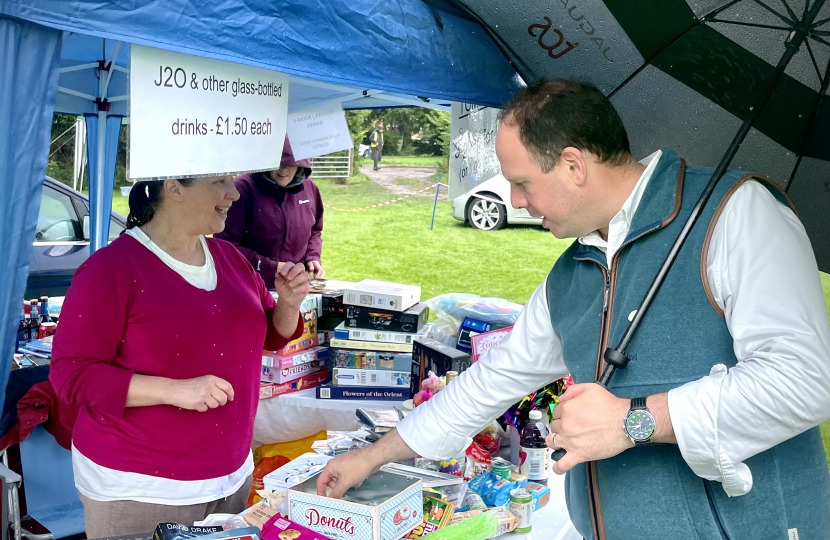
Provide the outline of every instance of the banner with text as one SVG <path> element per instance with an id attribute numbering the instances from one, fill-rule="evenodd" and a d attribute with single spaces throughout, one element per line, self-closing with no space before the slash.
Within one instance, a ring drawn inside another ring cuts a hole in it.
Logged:
<path id="1" fill-rule="evenodd" d="M 498 118 L 499 110 L 466 103 L 453 102 L 451 113 L 451 139 L 449 173 L 449 196 L 451 200 L 502 172 L 495 152 L 495 134 L 498 127 Z"/>
<path id="2" fill-rule="evenodd" d="M 288 119 L 287 132 L 295 158 L 299 160 L 349 149 L 353 145 L 343 109 L 340 103 L 334 103 L 329 105 L 290 114 Z"/>
<path id="3" fill-rule="evenodd" d="M 129 147 L 130 159 L 130 179 L 154 179 L 208 176 L 277 169 L 279 165 L 286 131 L 289 79 L 286 74 L 250 66 L 136 45 L 132 45 L 130 82 L 131 122 Z"/>

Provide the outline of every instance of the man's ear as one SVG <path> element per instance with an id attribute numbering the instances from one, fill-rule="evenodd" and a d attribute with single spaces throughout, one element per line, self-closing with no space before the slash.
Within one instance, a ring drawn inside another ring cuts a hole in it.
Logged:
<path id="1" fill-rule="evenodd" d="M 574 185 L 580 187 L 584 185 L 587 180 L 588 174 L 586 159 L 585 155 L 581 150 L 574 147 L 566 147 L 562 152 L 560 156 L 560 160 L 556 167 L 562 168 L 563 174 L 564 172 Z"/>

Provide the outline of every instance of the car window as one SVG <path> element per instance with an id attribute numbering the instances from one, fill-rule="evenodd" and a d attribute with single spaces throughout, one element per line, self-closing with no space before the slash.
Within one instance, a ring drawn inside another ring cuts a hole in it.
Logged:
<path id="1" fill-rule="evenodd" d="M 44 185 L 36 230 L 35 241 L 44 242 L 79 241 L 78 233 L 80 226 L 76 212 L 70 197 Z"/>
<path id="2" fill-rule="evenodd" d="M 126 229 L 120 222 L 115 219 L 111 218 L 110 224 L 109 235 L 109 240 L 110 242 L 114 240 L 119 237 L 121 233 Z"/>

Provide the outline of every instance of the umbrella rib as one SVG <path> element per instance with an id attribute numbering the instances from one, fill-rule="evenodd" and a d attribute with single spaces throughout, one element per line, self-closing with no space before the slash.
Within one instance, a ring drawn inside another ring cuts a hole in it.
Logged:
<path id="1" fill-rule="evenodd" d="M 818 36 L 812 34 L 811 33 L 810 38 L 816 41 L 825 45 L 830 46 L 830 42 L 829 42 Z"/>
<path id="2" fill-rule="evenodd" d="M 830 21 L 830 18 L 826 18 L 817 22 L 812 25 L 812 28 L 818 28 Z"/>
<path id="3" fill-rule="evenodd" d="M 792 19 L 794 21 L 798 21 L 799 19 L 798 17 L 787 3 L 787 0 L 781 0 L 782 5 L 783 4 L 789 15 Z"/>
<path id="4" fill-rule="evenodd" d="M 734 21 L 719 19 L 709 19 L 709 23 L 719 23 L 730 24 L 760 28 L 788 31 L 788 32 L 792 30 L 791 28 L 780 26 L 769 25 L 754 23 L 750 23 L 738 21 Z"/>
<path id="5" fill-rule="evenodd" d="M 810 57 L 814 66 L 820 85 L 823 81 L 823 78 L 815 57 L 811 46 L 808 40 L 805 40 L 805 44 Z"/>
<path id="6" fill-rule="evenodd" d="M 795 25 L 795 22 L 788 19 L 783 15 L 766 4 L 760 0 L 752 0 L 757 4 L 769 11 L 778 17 L 785 22 L 791 25 Z"/>
<path id="7" fill-rule="evenodd" d="M 710 12 L 698 19 L 696 23 L 692 25 L 675 38 L 668 44 L 650 58 L 644 60 L 643 64 L 640 66 L 607 95 L 610 100 L 614 95 L 628 84 L 632 80 L 642 72 L 647 66 L 651 65 L 652 61 L 691 31 L 701 24 L 707 22 L 710 17 L 714 17 L 743 0 L 731 0 L 730 2 Z"/>

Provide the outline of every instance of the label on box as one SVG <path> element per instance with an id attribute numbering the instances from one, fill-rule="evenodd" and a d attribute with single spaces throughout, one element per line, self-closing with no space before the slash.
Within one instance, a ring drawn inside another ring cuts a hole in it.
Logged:
<path id="1" fill-rule="evenodd" d="M 264 350 L 263 354 L 262 361 L 263 366 L 283 369 L 313 361 L 325 359 L 329 357 L 329 347 L 315 347 L 315 348 L 292 355 L 287 356 L 277 355 Z"/>
<path id="2" fill-rule="evenodd" d="M 330 353 L 331 361 L 334 367 L 343 368 L 376 370 L 411 371 L 412 355 L 407 353 L 380 352 L 374 351 L 366 351 L 342 349 L 333 349 Z"/>
<path id="3" fill-rule="evenodd" d="M 488 350 L 494 347 L 503 341 L 514 327 L 510 327 L 504 328 L 484 333 L 473 335 L 471 339 L 472 349 L 472 361 L 477 362 L 482 354 Z"/>
<path id="4" fill-rule="evenodd" d="M 388 371 L 378 370 L 367 370 L 340 368 L 333 368 L 332 384 L 336 386 L 373 386 L 394 387 L 409 388 L 411 376 L 409 372 Z"/>
<path id="5" fill-rule="evenodd" d="M 380 342 L 391 343 L 410 344 L 416 339 L 422 339 L 426 338 L 427 334 L 431 329 L 431 324 L 425 325 L 418 333 L 398 332 L 387 332 L 370 329 L 350 328 L 346 328 L 344 321 L 334 331 L 334 337 L 338 339 L 359 340 L 370 342 Z"/>
<path id="6" fill-rule="evenodd" d="M 318 372 L 322 369 L 324 360 L 316 360 L 314 361 L 297 365 L 282 369 L 275 367 L 262 366 L 261 378 L 261 382 L 267 382 L 286 383 L 298 379 L 302 376 Z"/>
<path id="7" fill-rule="evenodd" d="M 263 383 L 260 387 L 260 394 L 259 399 L 261 400 L 273 398 L 282 395 L 291 393 L 308 388 L 313 388 L 319 385 L 328 378 L 329 374 L 327 370 L 323 369 L 320 372 L 306 375 L 294 381 L 283 383 Z"/>
<path id="8" fill-rule="evenodd" d="M 316 393 L 318 399 L 360 400 L 404 401 L 410 398 L 410 392 L 408 388 L 374 387 L 362 387 L 334 386 L 325 384 L 317 387 Z"/>

